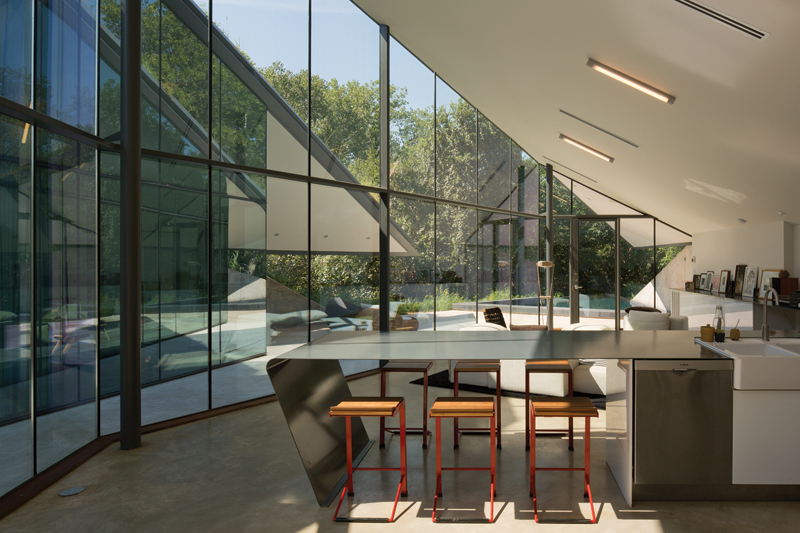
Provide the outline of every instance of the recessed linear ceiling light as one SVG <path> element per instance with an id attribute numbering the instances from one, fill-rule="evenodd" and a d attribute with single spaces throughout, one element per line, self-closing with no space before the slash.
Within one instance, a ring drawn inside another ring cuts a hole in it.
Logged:
<path id="1" fill-rule="evenodd" d="M 672 104 L 676 98 L 645 83 L 640 81 L 612 68 L 602 64 L 590 58 L 587 63 L 587 66 L 595 70 L 612 78 L 666 103 Z"/>
<path id="2" fill-rule="evenodd" d="M 593 155 L 610 163 L 614 162 L 614 158 L 607 155 L 603 153 L 569 137 L 563 134 L 559 134 L 559 138 L 570 144 L 583 150 Z"/>

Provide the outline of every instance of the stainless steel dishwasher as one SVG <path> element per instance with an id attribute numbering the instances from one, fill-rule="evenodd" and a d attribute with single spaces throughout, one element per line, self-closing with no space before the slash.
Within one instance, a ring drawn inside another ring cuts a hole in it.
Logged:
<path id="1" fill-rule="evenodd" d="M 684 484 L 730 484 L 732 480 L 732 361 L 720 360 L 636 360 L 634 368 L 634 483 L 644 485 Z"/>

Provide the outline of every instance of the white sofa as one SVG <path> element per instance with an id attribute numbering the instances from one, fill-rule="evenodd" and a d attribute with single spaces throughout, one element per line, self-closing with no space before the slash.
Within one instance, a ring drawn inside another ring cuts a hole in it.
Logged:
<path id="1" fill-rule="evenodd" d="M 573 387 L 575 391 L 591 394 L 606 394 L 606 360 L 569 359 L 569 354 L 564 354 L 573 368 Z M 665 313 L 652 313 L 640 311 L 631 311 L 632 319 L 627 314 L 623 319 L 623 330 L 688 329 L 688 317 L 682 316 L 673 317 Z M 558 397 L 568 396 L 568 379 L 566 374 L 541 374 L 533 373 L 530 377 L 530 393 Z M 505 360 L 501 359 L 501 380 L 503 389 L 520 392 L 525 392 L 525 360 Z M 479 386 L 496 389 L 495 373 L 464 373 L 459 376 L 459 383 Z M 578 323 L 565 326 L 561 331 L 609 330 L 607 326 L 600 324 L 584 324 Z M 472 331 L 508 331 L 501 326 L 487 323 L 479 323 L 461 329 Z M 453 382 L 453 371 L 457 361 L 450 361 L 450 381 Z"/>

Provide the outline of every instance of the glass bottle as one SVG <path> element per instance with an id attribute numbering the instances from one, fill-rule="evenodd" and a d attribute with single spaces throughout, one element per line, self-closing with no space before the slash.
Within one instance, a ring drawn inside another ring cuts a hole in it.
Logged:
<path id="1" fill-rule="evenodd" d="M 714 327 L 714 338 L 715 342 L 724 342 L 725 338 L 725 326 L 724 313 L 722 305 L 717 305 L 716 307 L 714 319 L 713 323 Z"/>

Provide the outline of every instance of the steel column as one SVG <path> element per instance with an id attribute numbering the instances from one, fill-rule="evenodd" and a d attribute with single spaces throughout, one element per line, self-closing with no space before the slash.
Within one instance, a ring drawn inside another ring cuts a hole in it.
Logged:
<path id="1" fill-rule="evenodd" d="M 380 331 L 389 331 L 390 271 L 390 202 L 389 187 L 390 139 L 390 81 L 389 77 L 390 55 L 389 44 L 390 37 L 388 25 L 380 25 L 379 113 L 380 142 L 379 147 L 380 186 L 384 192 L 379 193 L 380 201 L 379 271 L 379 315 Z"/>
<path id="2" fill-rule="evenodd" d="M 121 128 L 121 232 L 121 245 L 120 326 L 120 413 L 121 449 L 126 450 L 141 447 L 141 348 L 140 344 L 141 312 L 141 87 L 141 2 L 131 0 L 123 0 L 122 7 Z"/>
<path id="3" fill-rule="evenodd" d="M 546 260 L 553 262 L 553 171 L 553 167 L 549 162 L 546 166 Z M 553 303 L 552 298 L 548 300 L 547 313 L 547 327 L 549 331 L 553 331 Z M 554 280 L 554 274 L 555 268 L 546 269 L 547 275 L 547 286 L 548 294 L 550 294 L 550 287 Z"/>

